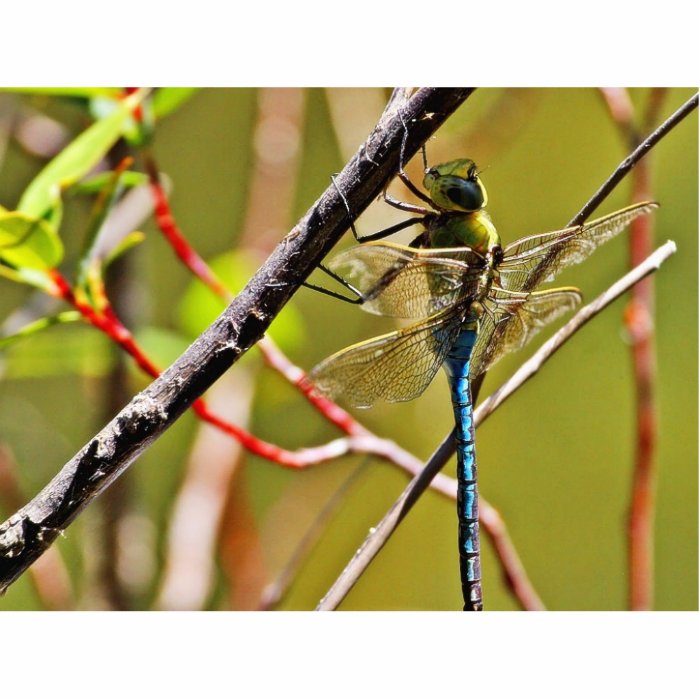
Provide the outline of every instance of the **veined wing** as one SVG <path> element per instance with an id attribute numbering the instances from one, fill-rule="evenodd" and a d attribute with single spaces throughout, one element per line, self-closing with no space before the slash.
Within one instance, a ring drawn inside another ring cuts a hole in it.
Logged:
<path id="1" fill-rule="evenodd" d="M 391 402 L 408 401 L 420 395 L 432 380 L 456 340 L 464 315 L 463 309 L 448 309 L 403 329 L 345 348 L 320 363 L 309 373 L 308 378 L 320 392 L 332 398 L 343 399 L 346 403 L 359 408 L 368 408 L 380 400 Z"/>
<path id="2" fill-rule="evenodd" d="M 418 249 L 387 242 L 373 242 L 360 245 L 342 252 L 331 261 L 330 266 L 333 271 L 354 285 L 365 298 L 361 308 L 375 314 L 403 318 L 420 318 L 436 313 L 460 300 L 475 296 L 485 263 L 483 256 L 467 247 L 438 249 Z"/>
<path id="3" fill-rule="evenodd" d="M 493 286 L 485 306 L 486 311 L 481 318 L 479 332 L 470 365 L 470 377 L 475 378 L 486 371 L 507 353 L 514 352 L 525 346 L 542 328 L 579 304 L 582 298 L 578 289 L 571 287 L 532 292 L 528 294 L 509 292 Z"/>
<path id="4" fill-rule="evenodd" d="M 498 266 L 501 287 L 508 290 L 531 291 L 540 284 L 551 280 L 565 268 L 583 261 L 600 245 L 624 230 L 634 219 L 657 208 L 658 204 L 654 202 L 641 202 L 577 227 L 572 227 L 548 233 L 538 234 L 520 239 L 505 248 L 503 260 Z"/>

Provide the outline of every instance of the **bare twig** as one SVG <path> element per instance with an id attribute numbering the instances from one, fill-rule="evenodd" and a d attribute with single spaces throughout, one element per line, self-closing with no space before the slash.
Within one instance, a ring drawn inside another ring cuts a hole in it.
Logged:
<path id="1" fill-rule="evenodd" d="M 590 215 L 614 189 L 625 176 L 646 153 L 694 110 L 698 105 L 698 94 L 696 93 L 653 132 L 639 144 L 629 156 L 625 158 L 610 176 L 568 224 L 568 226 L 578 225 L 584 222 Z"/>
<path id="2" fill-rule="evenodd" d="M 475 411 L 475 421 L 478 426 L 499 406 L 521 386 L 539 371 L 544 362 L 584 325 L 613 301 L 619 297 L 645 277 L 659 269 L 662 263 L 677 250 L 674 241 L 667 241 L 644 261 L 617 281 L 607 290 L 583 308 L 555 334 L 497 390 L 484 400 Z"/>
<path id="3" fill-rule="evenodd" d="M 655 399 L 656 375 L 656 348 L 654 331 L 655 299 L 653 280 L 649 278 L 635 286 L 625 314 L 625 319 L 631 343 L 637 398 L 637 438 L 632 493 L 628 522 L 629 570 L 629 608 L 635 610 L 646 610 L 653 608 L 654 582 L 654 525 L 656 490 L 656 465 L 654 461 L 658 429 L 657 408 Z M 633 265 L 653 247 L 653 222 L 649 220 L 633 221 L 630 238 L 630 260 Z M 651 198 L 651 177 L 648 161 L 643 161 L 635 173 L 632 197 L 636 199 Z M 650 91 L 643 121 L 645 125 L 655 122 L 667 89 L 657 88 Z"/>
<path id="4" fill-rule="evenodd" d="M 531 602 L 539 599 L 527 577 L 502 519 L 497 510 L 481 496 L 480 505 L 487 514 L 482 523 L 487 534 L 496 545 L 504 575 L 507 580 L 517 582 L 513 590 L 520 603 L 528 610 Z M 411 494 L 415 491 L 417 497 L 424 489 L 421 477 L 424 473 L 424 463 L 392 441 L 380 438 L 370 432 L 335 441 L 343 445 L 339 449 L 370 455 L 375 455 L 413 475 L 414 479 L 409 483 L 399 500 L 405 497 L 412 505 Z M 453 432 L 449 434 L 431 459 L 442 459 L 440 466 L 432 471 L 424 485 L 454 501 L 457 496 L 457 481 L 438 471 L 454 452 Z M 416 482 L 421 485 L 420 490 L 415 486 Z M 397 526 L 402 517 L 395 521 Z"/>
<path id="5" fill-rule="evenodd" d="M 580 328 L 615 299 L 624 293 L 641 279 L 658 269 L 662 262 L 675 252 L 675 243 L 667 242 L 643 263 L 620 279 L 592 302 L 583 308 L 530 358 L 509 380 L 483 402 L 475 411 L 475 423 L 478 427 L 489 415 L 530 378 L 536 374 L 544 363 Z M 426 488 L 435 474 L 442 468 L 453 452 L 454 430 L 443 441 L 421 472 L 409 484 L 381 521 L 365 540 L 318 606 L 317 610 L 334 610 L 345 597 L 361 575 Z"/>
<path id="6" fill-rule="evenodd" d="M 331 186 L 278 246 L 265 264 L 224 312 L 176 362 L 133 400 L 78 453 L 34 499 L 0 526 L 0 590 L 4 591 L 51 543 L 96 496 L 106 488 L 224 372 L 260 338 L 281 308 L 345 231 L 347 225 L 346 210 L 336 187 Z M 342 171 L 336 181 L 355 212 L 363 211 L 398 170 L 402 143 L 406 157 L 411 157 L 421 145 L 471 93 L 471 89 L 442 89 L 424 88 L 415 93 L 404 106 L 400 114 L 382 119 L 361 150 Z"/>

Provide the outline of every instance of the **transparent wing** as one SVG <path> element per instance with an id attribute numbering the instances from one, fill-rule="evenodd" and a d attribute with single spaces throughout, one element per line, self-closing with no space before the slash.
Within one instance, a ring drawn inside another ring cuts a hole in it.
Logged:
<path id="1" fill-rule="evenodd" d="M 381 315 L 403 318 L 420 318 L 436 313 L 460 300 L 472 297 L 478 288 L 480 274 L 485 264 L 485 258 L 468 247 L 443 249 L 417 249 L 385 242 L 363 244 L 342 252 L 332 260 L 329 266 L 332 270 L 355 286 L 365 298 L 362 308 L 367 311 Z"/>
<path id="2" fill-rule="evenodd" d="M 344 349 L 321 362 L 309 373 L 308 378 L 321 393 L 359 408 L 369 408 L 379 400 L 391 402 L 408 401 L 420 395 L 432 380 L 456 340 L 464 314 L 463 307 L 459 307 L 456 314 L 454 309 L 436 314 L 411 326 Z"/>
<path id="3" fill-rule="evenodd" d="M 529 292 L 540 284 L 551 280 L 565 268 L 583 261 L 600 245 L 624 230 L 634 219 L 655 209 L 659 205 L 654 202 L 641 202 L 580 226 L 527 237 L 514 242 L 505 248 L 503 260 L 498 266 L 501 287 L 505 289 Z"/>
<path id="4" fill-rule="evenodd" d="M 482 316 L 476 344 L 472 356 L 470 368 L 470 377 L 475 378 L 486 371 L 506 354 L 517 351 L 523 347 L 544 327 L 578 305 L 582 298 L 580 292 L 574 288 L 564 288 L 528 293 L 530 294 L 513 293 L 494 287 L 485 305 L 486 313 Z"/>

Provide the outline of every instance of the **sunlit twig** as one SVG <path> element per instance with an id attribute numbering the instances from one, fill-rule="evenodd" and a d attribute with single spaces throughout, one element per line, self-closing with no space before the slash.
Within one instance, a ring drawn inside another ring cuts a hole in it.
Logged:
<path id="1" fill-rule="evenodd" d="M 587 220 L 590 215 L 614 189 L 617 185 L 645 154 L 686 117 L 698 106 L 698 94 L 696 93 L 653 132 L 642 141 L 637 148 L 624 159 L 611 175 L 601 186 L 578 213 L 569 221 L 568 226 L 572 226 L 580 224 Z"/>

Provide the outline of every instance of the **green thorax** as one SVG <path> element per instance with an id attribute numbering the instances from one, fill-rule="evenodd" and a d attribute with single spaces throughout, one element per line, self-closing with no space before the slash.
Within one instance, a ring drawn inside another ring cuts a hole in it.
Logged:
<path id="1" fill-rule="evenodd" d="M 431 247 L 444 248 L 467 246 L 482 254 L 486 254 L 496 246 L 500 246 L 500 237 L 487 212 L 483 210 L 471 214 L 452 213 L 445 213 L 438 216 L 428 222 L 428 229 Z"/>
<path id="2" fill-rule="evenodd" d="M 429 234 L 431 247 L 445 248 L 467 246 L 480 253 L 485 254 L 500 245 L 500 238 L 485 208 L 487 201 L 487 194 L 485 188 L 478 175 L 476 165 L 471 159 L 460 159 L 428 169 L 423 183 L 438 214 L 426 218 L 425 224 Z"/>

